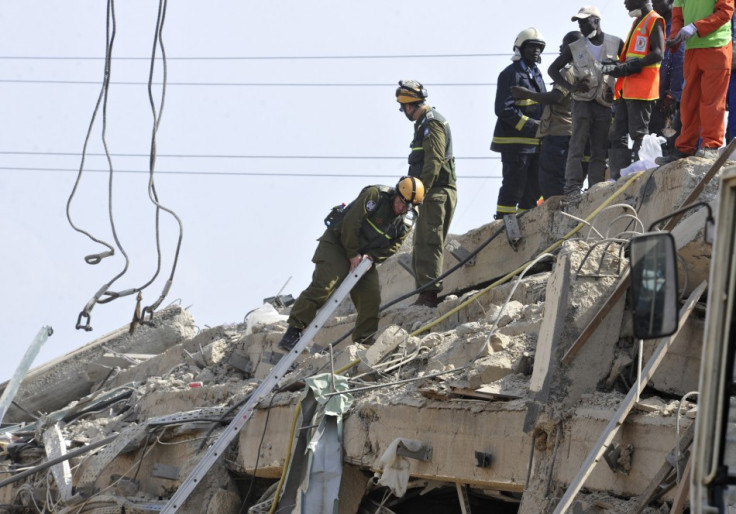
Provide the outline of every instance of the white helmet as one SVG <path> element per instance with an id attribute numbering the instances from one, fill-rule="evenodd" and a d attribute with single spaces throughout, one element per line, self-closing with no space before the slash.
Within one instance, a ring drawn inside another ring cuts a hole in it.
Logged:
<path id="1" fill-rule="evenodd" d="M 542 34 L 537 28 L 531 27 L 520 32 L 516 38 L 514 45 L 514 49 L 518 49 L 520 50 L 524 43 L 531 42 L 537 43 L 542 45 L 542 50 L 546 45 Z"/>

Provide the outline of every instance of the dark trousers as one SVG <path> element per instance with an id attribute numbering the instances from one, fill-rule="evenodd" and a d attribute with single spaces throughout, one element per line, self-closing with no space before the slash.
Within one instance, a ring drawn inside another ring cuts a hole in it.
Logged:
<path id="1" fill-rule="evenodd" d="M 565 177 L 565 171 L 569 145 L 571 136 L 560 136 L 548 135 L 541 139 L 538 180 L 542 196 L 546 199 L 555 196 L 564 195 Z"/>
<path id="2" fill-rule="evenodd" d="M 667 140 L 665 149 L 663 147 L 663 154 L 666 155 L 673 151 L 675 147 L 675 141 L 680 132 L 681 126 L 679 111 L 679 102 L 674 104 L 672 112 L 668 114 L 659 109 L 657 103 L 654 104 L 649 124 L 649 129 L 650 133 L 654 133 L 663 137 Z M 663 131 L 666 126 L 669 117 L 670 127 L 675 130 L 675 134 L 669 137 L 664 136 Z"/>
<path id="3" fill-rule="evenodd" d="M 726 143 L 730 142 L 736 135 L 736 71 L 732 70 L 730 76 L 727 94 L 727 100 L 728 117 L 727 115 Z"/>
<path id="4" fill-rule="evenodd" d="M 535 207 L 541 195 L 538 178 L 538 171 L 539 153 L 522 153 L 502 152 L 502 170 L 503 178 L 497 201 L 497 217 L 501 217 L 506 214 L 513 214 L 520 210 L 527 210 Z"/>
<path id="5" fill-rule="evenodd" d="M 638 160 L 638 151 L 641 145 L 643 137 L 649 133 L 649 124 L 654 101 L 648 100 L 634 100 L 622 98 L 616 102 L 614 119 L 611 134 L 611 148 L 616 149 L 628 149 L 628 137 L 630 136 L 633 141 L 633 145 L 632 152 L 634 160 Z"/>
<path id="6" fill-rule="evenodd" d="M 581 191 L 585 177 L 583 162 L 586 147 L 589 143 L 590 161 L 588 169 L 588 183 L 589 187 L 604 180 L 608 145 L 608 139 L 611 117 L 611 109 L 594 101 L 573 101 L 572 114 L 572 133 L 566 166 L 566 178 L 565 195 Z"/>

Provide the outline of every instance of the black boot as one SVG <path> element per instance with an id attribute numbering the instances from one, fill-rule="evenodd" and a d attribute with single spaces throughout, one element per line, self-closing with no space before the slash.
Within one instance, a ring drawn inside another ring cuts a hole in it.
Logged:
<path id="1" fill-rule="evenodd" d="M 618 180 L 621 176 L 621 170 L 629 166 L 632 162 L 632 151 L 627 148 L 612 148 L 608 150 L 608 164 L 611 179 Z"/>
<path id="2" fill-rule="evenodd" d="M 299 340 L 301 336 L 301 331 L 289 325 L 285 333 L 280 341 L 278 345 L 279 348 L 287 352 L 292 350 Z"/>
<path id="3" fill-rule="evenodd" d="M 414 304 L 420 306 L 427 306 L 432 308 L 436 308 L 438 306 L 439 302 L 436 291 L 424 291 L 419 294 L 417 299 Z"/>

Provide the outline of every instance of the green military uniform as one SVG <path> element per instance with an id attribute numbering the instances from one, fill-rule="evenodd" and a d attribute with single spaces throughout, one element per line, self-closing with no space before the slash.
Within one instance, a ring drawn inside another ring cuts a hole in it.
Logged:
<path id="1" fill-rule="evenodd" d="M 289 325 L 302 331 L 314 318 L 319 309 L 349 273 L 350 259 L 360 255 L 368 255 L 377 265 L 397 251 L 413 226 L 413 217 L 407 214 L 395 215 L 393 209 L 394 189 L 386 186 L 368 186 L 362 190 L 358 198 L 346 208 L 344 216 L 333 221 L 321 237 L 312 260 L 315 266 L 311 284 L 301 293 L 292 307 L 288 321 Z M 372 343 L 379 324 L 380 290 L 378 274 L 374 264 L 351 290 L 351 298 L 357 310 L 357 319 L 352 338 L 354 342 Z"/>
<path id="2" fill-rule="evenodd" d="M 409 157 L 409 175 L 421 179 L 426 192 L 414 233 L 413 268 L 417 287 L 433 281 L 442 274 L 444 241 L 447 235 L 457 202 L 456 177 L 451 134 L 449 124 L 442 115 L 430 107 L 415 121 L 415 129 Z M 440 282 L 424 290 L 431 292 L 439 292 L 443 286 Z"/>

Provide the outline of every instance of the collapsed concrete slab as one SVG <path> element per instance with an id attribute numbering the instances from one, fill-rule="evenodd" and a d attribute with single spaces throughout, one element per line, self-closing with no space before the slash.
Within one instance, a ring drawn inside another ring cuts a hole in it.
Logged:
<path id="1" fill-rule="evenodd" d="M 10 407 L 4 421 L 8 423 L 19 423 L 25 421 L 32 421 L 37 414 L 56 411 L 70 402 L 90 393 L 99 376 L 99 369 L 95 368 L 95 376 L 89 377 L 89 370 L 97 363 L 105 361 L 105 354 L 113 351 L 119 354 L 134 353 L 160 353 L 170 346 L 194 335 L 196 330 L 192 316 L 180 306 L 173 305 L 156 313 L 151 325 L 141 325 L 131 334 L 128 327 L 124 327 L 112 333 L 106 335 L 83 347 L 29 372 L 23 381 L 14 402 L 23 408 Z M 107 368 L 109 373 L 113 373 L 113 368 L 99 364 Z"/>
<path id="2" fill-rule="evenodd" d="M 451 235 L 450 238 L 470 253 L 483 246 L 482 250 L 473 258 L 473 264 L 464 266 L 460 272 L 450 275 L 444 282 L 443 294 L 456 294 L 464 292 L 503 276 L 525 264 L 574 229 L 580 220 L 585 220 L 606 202 L 608 206 L 596 215 L 591 228 L 587 226 L 579 232 L 578 237 L 587 237 L 594 229 L 608 237 L 630 231 L 644 231 L 654 221 L 667 215 L 674 209 L 681 206 L 688 194 L 711 166 L 712 161 L 699 158 L 690 158 L 644 172 L 634 177 L 625 177 L 616 182 L 605 182 L 597 184 L 578 199 L 569 202 L 561 197 L 554 197 L 521 217 L 518 222 L 523 239 L 514 248 L 509 244 L 502 221 L 495 221 L 462 235 Z M 387 260 L 380 268 L 382 295 L 387 300 L 401 296 L 414 288 L 413 278 L 399 263 L 400 256 Z M 457 260 L 447 248 L 444 257 L 444 271 L 458 264 Z M 717 185 L 714 181 L 706 187 L 702 197 L 713 198 Z M 631 217 L 633 207 L 640 221 Z"/>
<path id="3" fill-rule="evenodd" d="M 409 305 L 410 298 L 383 311 L 378 342 L 371 349 L 343 341 L 330 352 L 304 353 L 278 385 L 278 392 L 262 402 L 226 453 L 220 457 L 178 512 L 233 514 L 268 499 L 283 471 L 295 430 L 314 434 L 315 427 L 293 425 L 304 378 L 334 370 L 347 374 L 354 401 L 342 424 L 344 472 L 340 514 L 352 514 L 393 495 L 371 475 L 383 476 L 382 455 L 398 441 L 417 442 L 419 450 L 404 446 L 401 457 L 410 493 L 392 499 L 406 511 L 422 511 L 419 501 L 434 490 L 448 494 L 454 505 L 471 497 L 486 510 L 545 513 L 566 490 L 635 378 L 638 346 L 632 335 L 628 300 L 625 294 L 601 312 L 627 268 L 626 240 L 682 202 L 710 162 L 694 158 L 614 183 L 600 184 L 576 201 L 553 199 L 519 219 L 524 238 L 512 248 L 498 221 L 456 238 L 467 251 L 483 246 L 472 265 L 464 265 L 446 279 L 444 300 L 437 309 Z M 276 346 L 285 328 L 284 321 L 218 327 L 196 334 L 189 313 L 177 312 L 164 333 L 142 330 L 135 345 L 121 334 L 60 360 L 36 379 L 80 372 L 74 360 L 84 361 L 87 370 L 114 367 L 108 375 L 98 372 L 78 390 L 70 385 L 59 401 L 41 406 L 42 388 L 25 399 L 47 415 L 30 428 L 6 435 L 5 471 L 0 480 L 15 476 L 11 468 L 35 462 L 47 451 L 35 444 L 34 431 L 45 434 L 63 411 L 66 425 L 58 428 L 72 451 L 118 434 L 109 451 L 73 458 L 72 497 L 62 502 L 70 512 L 81 507 L 131 512 L 161 509 L 227 426 L 243 402 L 283 355 Z M 659 485 L 656 478 L 681 433 L 693 420 L 672 398 L 696 388 L 703 314 L 695 312 L 668 352 L 633 413 L 623 420 L 611 453 L 594 467 L 574 505 L 574 512 L 625 511 L 637 501 L 663 501 L 670 496 L 638 498 Z M 702 214 L 686 217 L 674 231 L 690 276 L 707 276 L 709 246 L 701 241 Z M 40 471 L 0 490 L 0 503 L 29 505 L 62 494 L 62 488 Z M 395 257 L 379 267 L 385 300 L 410 292 L 414 282 Z M 355 312 L 348 303 L 338 311 L 315 339 L 315 348 L 337 341 L 353 327 Z M 517 276 L 497 281 L 546 250 L 555 252 Z M 586 339 L 577 343 L 592 321 L 599 320 Z M 459 261 L 446 254 L 446 270 Z M 654 349 L 645 342 L 644 360 Z M 709 185 L 702 196 L 706 201 L 713 192 Z M 572 233 L 587 216 L 591 221 Z"/>

